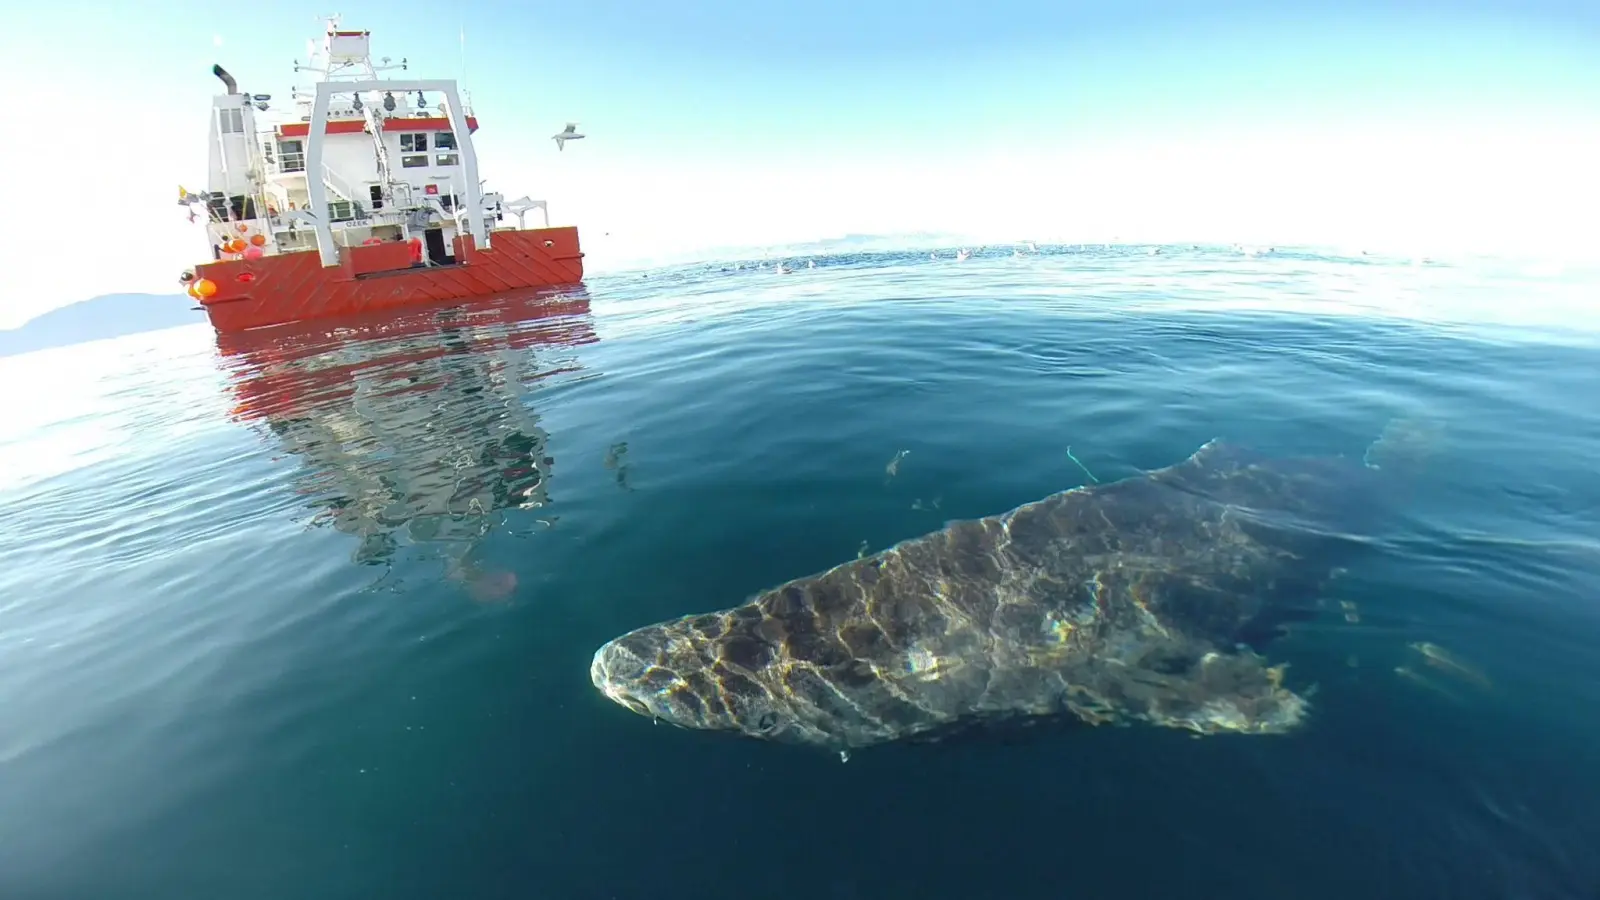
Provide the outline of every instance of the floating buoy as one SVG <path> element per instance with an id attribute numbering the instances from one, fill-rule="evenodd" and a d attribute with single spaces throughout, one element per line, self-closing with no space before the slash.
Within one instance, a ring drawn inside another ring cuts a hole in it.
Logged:
<path id="1" fill-rule="evenodd" d="M 215 295 L 217 291 L 217 285 L 209 279 L 201 278 L 194 282 L 191 288 L 202 299 L 211 297 Z"/>
<path id="2" fill-rule="evenodd" d="M 264 235 L 260 234 L 250 236 L 249 243 L 257 247 L 263 247 L 266 243 L 266 239 Z"/>

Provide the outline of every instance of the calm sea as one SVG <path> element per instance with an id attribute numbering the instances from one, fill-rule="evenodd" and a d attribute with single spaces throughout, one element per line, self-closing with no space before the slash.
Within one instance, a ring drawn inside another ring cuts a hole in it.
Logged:
<path id="1" fill-rule="evenodd" d="M 1544 267 L 1176 248 L 989 250 L 963 262 L 914 253 L 793 259 L 791 275 L 749 262 L 593 278 L 583 291 L 229 340 L 196 326 L 0 360 L 0 898 L 776 898 L 1597 898 L 1600 886 L 1600 279 Z M 1361 456 L 1375 443 L 1414 462 L 1397 515 L 1360 537 L 1368 551 L 1319 599 L 1324 612 L 1268 649 L 1315 704 L 1306 728 L 1288 736 L 1202 738 L 1150 727 L 1071 728 L 859 751 L 846 763 L 827 753 L 653 725 L 595 692 L 587 668 L 597 645 L 637 625 L 736 604 L 755 592 L 970 517 L 994 514 L 1061 489 L 1176 463 L 1215 436 L 1274 452 Z"/>

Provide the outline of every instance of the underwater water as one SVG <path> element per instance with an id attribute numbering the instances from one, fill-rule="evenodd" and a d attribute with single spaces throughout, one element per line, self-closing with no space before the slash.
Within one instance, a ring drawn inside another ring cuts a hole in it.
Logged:
<path id="1" fill-rule="evenodd" d="M 0 896 L 8 898 L 863 898 L 908 897 L 1551 898 L 1600 896 L 1600 469 L 1600 278 L 1518 267 L 1201 248 L 1055 248 L 1015 257 L 1008 246 L 959 262 L 923 252 L 793 260 L 790 275 L 754 261 L 590 278 L 586 289 L 411 312 L 401 318 L 219 337 L 203 325 L 0 359 L 10 396 L 0 400 Z M 1392 512 L 1351 536 L 1363 550 L 1311 603 L 1319 612 L 1262 650 L 1311 702 L 1305 724 L 1287 735 L 1198 737 L 1179 729 L 1056 725 L 857 750 L 846 763 L 827 751 L 657 725 L 602 696 L 589 681 L 595 648 L 636 626 L 716 609 L 965 518 L 992 515 L 1094 479 L 1106 483 L 1179 462 L 1215 436 L 1275 455 L 1380 456 L 1409 463 Z"/>

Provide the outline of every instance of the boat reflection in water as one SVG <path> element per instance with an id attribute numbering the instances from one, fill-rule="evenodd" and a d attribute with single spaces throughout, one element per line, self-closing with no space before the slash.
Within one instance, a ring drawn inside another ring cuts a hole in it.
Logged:
<path id="1" fill-rule="evenodd" d="M 353 559 L 363 564 L 388 564 L 403 545 L 436 550 L 444 557 L 448 573 L 480 601 L 507 599 L 516 589 L 511 572 L 485 570 L 473 555 L 480 541 L 503 524 L 506 509 L 536 510 L 546 505 L 554 461 L 546 449 L 548 435 L 523 397 L 543 380 L 582 371 L 579 347 L 597 340 L 585 291 L 545 291 L 500 297 L 467 306 L 411 310 L 400 315 L 285 326 L 217 336 L 219 350 L 229 371 L 237 419 L 268 428 L 288 453 L 298 455 L 305 466 L 297 481 L 313 512 L 312 525 L 331 526 L 360 540 Z M 527 520 L 538 527 L 537 512 Z"/>

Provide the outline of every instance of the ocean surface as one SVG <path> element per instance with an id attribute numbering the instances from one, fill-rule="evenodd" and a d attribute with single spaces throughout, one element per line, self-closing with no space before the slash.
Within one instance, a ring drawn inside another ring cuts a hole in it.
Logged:
<path id="1" fill-rule="evenodd" d="M 592 277 L 584 289 L 229 339 L 197 325 L 0 359 L 0 894 L 3 898 L 816 898 L 1592 898 L 1600 892 L 1600 276 L 1502 261 L 1433 261 L 1188 247 L 990 248 L 963 262 L 922 251 L 789 259 L 786 275 L 769 259 Z M 609 701 L 590 684 L 589 659 L 601 643 L 651 621 L 729 607 L 760 591 L 968 518 L 1000 513 L 1053 492 L 1175 464 L 1216 436 L 1275 455 L 1309 454 L 1404 461 L 1391 511 L 1352 536 L 1362 551 L 1266 653 L 1312 702 L 1306 724 L 1288 735 L 1197 737 L 1175 728 L 1060 726 L 868 748 L 850 755 L 662 726 Z"/>

